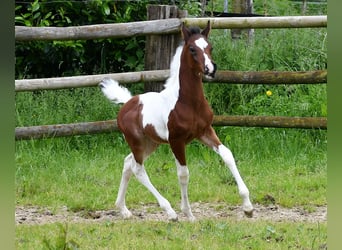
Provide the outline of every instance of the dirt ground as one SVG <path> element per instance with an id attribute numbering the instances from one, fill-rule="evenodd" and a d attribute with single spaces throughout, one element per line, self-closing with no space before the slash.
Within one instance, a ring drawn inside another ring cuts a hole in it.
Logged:
<path id="1" fill-rule="evenodd" d="M 240 206 L 230 206 L 224 203 L 191 203 L 193 213 L 197 220 L 208 219 L 230 218 L 238 220 L 265 220 L 277 222 L 283 221 L 296 222 L 325 222 L 327 219 L 327 206 L 316 207 L 309 212 L 304 209 L 299 207 L 290 209 L 281 207 L 274 205 L 265 206 L 259 205 L 255 205 L 255 209 L 253 218 L 246 218 Z M 123 220 L 121 216 L 117 210 L 82 211 L 76 212 L 69 211 L 67 207 L 63 207 L 54 212 L 48 208 L 36 207 L 27 207 L 17 206 L 15 213 L 16 224 L 26 224 L 30 225 L 63 222 L 75 223 L 80 222 L 91 222 L 116 221 Z M 133 216 L 132 220 L 140 220 L 167 221 L 167 215 L 159 208 L 157 204 L 143 204 L 135 209 L 131 209 Z M 181 212 L 177 212 L 179 217 L 179 221 L 186 221 L 187 219 Z"/>

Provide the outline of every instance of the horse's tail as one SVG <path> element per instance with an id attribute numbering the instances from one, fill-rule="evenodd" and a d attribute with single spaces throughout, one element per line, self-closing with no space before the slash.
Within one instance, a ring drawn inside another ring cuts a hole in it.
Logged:
<path id="1" fill-rule="evenodd" d="M 104 78 L 99 84 L 100 87 L 104 95 L 111 101 L 117 104 L 121 103 L 125 103 L 132 98 L 132 96 L 130 92 L 127 88 L 120 86 L 118 82 L 112 79 L 108 78 Z"/>

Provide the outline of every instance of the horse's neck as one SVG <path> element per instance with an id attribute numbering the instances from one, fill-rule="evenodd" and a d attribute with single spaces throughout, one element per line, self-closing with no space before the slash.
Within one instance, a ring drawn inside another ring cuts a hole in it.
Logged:
<path id="1" fill-rule="evenodd" d="M 204 95 L 203 88 L 202 78 L 202 74 L 195 73 L 188 67 L 181 65 L 179 73 L 180 73 L 179 78 L 180 89 L 179 90 L 179 101 L 182 101 L 183 103 L 187 103 L 190 105 L 196 105 L 196 106 L 207 102 Z"/>

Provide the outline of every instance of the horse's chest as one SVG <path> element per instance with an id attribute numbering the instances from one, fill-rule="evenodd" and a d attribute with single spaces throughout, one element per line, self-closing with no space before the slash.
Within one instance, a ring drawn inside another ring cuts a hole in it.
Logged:
<path id="1" fill-rule="evenodd" d="M 195 109 L 192 107 L 184 105 L 176 105 L 175 109 L 170 112 L 169 118 L 168 125 L 170 136 L 179 137 L 183 136 L 189 139 L 192 139 L 197 137 L 205 131 L 212 123 L 213 118 L 213 114 L 209 106 L 205 105 L 198 109 Z"/>

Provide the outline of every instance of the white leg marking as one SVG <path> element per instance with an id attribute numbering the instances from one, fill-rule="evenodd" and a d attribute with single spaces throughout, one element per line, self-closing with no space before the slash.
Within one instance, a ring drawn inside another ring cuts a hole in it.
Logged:
<path id="1" fill-rule="evenodd" d="M 136 163 L 132 166 L 132 170 L 136 177 L 139 181 L 141 183 L 154 195 L 158 202 L 161 208 L 165 210 L 168 215 L 170 220 L 177 220 L 178 218 L 176 213 L 172 208 L 168 200 L 163 197 L 152 184 L 145 170 L 144 166 L 139 164 L 140 163 L 134 162 Z"/>
<path id="2" fill-rule="evenodd" d="M 221 144 L 218 148 L 214 148 L 214 150 L 218 153 L 229 168 L 232 174 L 236 181 L 238 187 L 239 193 L 243 201 L 243 209 L 246 215 L 251 216 L 253 211 L 253 207 L 250 201 L 249 196 L 249 191 L 243 180 L 240 175 L 238 170 L 233 156 L 230 150 L 225 146 Z"/>
<path id="3" fill-rule="evenodd" d="M 134 160 L 133 157 L 132 153 L 125 158 L 121 181 L 119 189 L 117 198 L 115 203 L 117 208 L 119 208 L 121 214 L 124 218 L 128 218 L 132 216 L 132 214 L 127 208 L 125 202 L 125 196 L 129 180 L 133 173 L 131 168 Z"/>
<path id="4" fill-rule="evenodd" d="M 177 172 L 179 182 L 181 189 L 181 209 L 184 214 L 188 217 L 190 221 L 195 221 L 195 217 L 193 216 L 188 198 L 188 189 L 189 175 L 189 171 L 187 166 L 186 165 L 184 166 L 180 165 L 180 164 L 176 158 Z"/>

